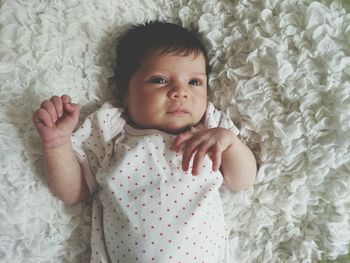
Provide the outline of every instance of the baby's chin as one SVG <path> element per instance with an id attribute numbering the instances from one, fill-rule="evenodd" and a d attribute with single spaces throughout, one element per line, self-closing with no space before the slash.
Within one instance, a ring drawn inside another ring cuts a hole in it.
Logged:
<path id="1" fill-rule="evenodd" d="M 196 123 L 191 123 L 184 125 L 176 125 L 174 122 L 174 124 L 161 127 L 158 127 L 157 129 L 167 133 L 174 134 L 174 135 L 183 133 L 187 131 L 190 131 L 192 127 L 196 126 L 198 123 L 198 122 Z"/>
<path id="2" fill-rule="evenodd" d="M 183 127 L 163 127 L 165 128 L 161 127 L 157 129 L 167 133 L 176 135 L 179 134 L 183 133 L 189 130 L 190 130 L 191 126 L 187 126 Z"/>

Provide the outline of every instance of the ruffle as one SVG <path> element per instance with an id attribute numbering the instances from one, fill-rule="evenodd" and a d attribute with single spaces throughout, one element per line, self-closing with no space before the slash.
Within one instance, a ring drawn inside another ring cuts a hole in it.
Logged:
<path id="1" fill-rule="evenodd" d="M 55 94 L 68 94 L 82 106 L 81 120 L 112 96 L 107 83 L 113 75 L 115 60 L 114 48 L 116 39 L 129 25 L 155 19 L 161 19 L 178 23 L 197 32 L 207 47 L 213 72 L 210 77 L 210 97 L 215 107 L 225 112 L 239 126 L 241 138 L 254 150 L 260 165 L 256 187 L 245 192 L 233 194 L 223 187 L 222 192 L 225 214 L 230 231 L 233 262 L 313 262 L 318 260 L 335 259 L 348 254 L 350 239 L 350 152 L 350 19 L 347 1 L 313 0 L 243 0 L 239 1 L 219 0 L 201 1 L 197 0 L 175 1 L 160 0 L 140 1 L 74 1 L 20 1 L 4 0 L 0 8 L 1 37 L 0 86 L 0 166 L 0 262 L 89 262 L 91 211 L 89 204 L 67 207 L 48 190 L 44 172 L 39 138 L 31 121 L 32 114 L 42 100 Z"/>

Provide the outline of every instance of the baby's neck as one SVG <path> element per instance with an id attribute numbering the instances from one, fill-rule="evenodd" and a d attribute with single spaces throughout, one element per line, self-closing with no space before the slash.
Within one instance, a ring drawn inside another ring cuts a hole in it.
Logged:
<path id="1" fill-rule="evenodd" d="M 161 128 L 162 127 L 146 126 L 141 126 L 131 120 L 130 118 L 126 118 L 126 123 L 133 128 L 139 130 L 155 130 L 163 132 L 174 135 L 177 135 L 185 132 L 190 131 L 192 126 L 187 126 L 181 129 L 174 131 L 169 130 Z"/>

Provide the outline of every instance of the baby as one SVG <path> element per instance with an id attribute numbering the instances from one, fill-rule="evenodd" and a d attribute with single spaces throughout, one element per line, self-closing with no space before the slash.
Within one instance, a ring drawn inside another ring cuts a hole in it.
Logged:
<path id="1" fill-rule="evenodd" d="M 40 109 L 34 113 L 33 121 L 41 137 L 49 185 L 53 192 L 66 203 L 71 205 L 87 199 L 93 194 L 91 262 L 229 262 L 228 235 L 218 188 L 224 183 L 232 191 L 247 189 L 254 184 L 256 173 L 256 161 L 251 151 L 237 137 L 239 131 L 228 117 L 207 101 L 207 88 L 209 69 L 207 56 L 204 47 L 193 34 L 179 26 L 163 22 L 151 22 L 131 28 L 123 36 L 118 43 L 116 76 L 118 87 L 123 97 L 124 108 L 115 108 L 108 102 L 88 117 L 80 128 L 73 133 L 79 119 L 79 106 L 71 101 L 68 95 L 56 96 L 42 102 Z"/>

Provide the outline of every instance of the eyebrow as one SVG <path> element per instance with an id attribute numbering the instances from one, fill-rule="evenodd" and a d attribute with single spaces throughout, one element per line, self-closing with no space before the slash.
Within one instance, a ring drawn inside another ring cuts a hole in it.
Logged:
<path id="1" fill-rule="evenodd" d="M 144 72 L 142 73 L 147 74 L 151 74 L 160 72 L 164 71 L 168 71 L 165 69 L 159 69 L 155 70 L 151 68 L 148 68 L 142 71 Z M 207 77 L 208 76 L 207 73 L 199 72 L 190 72 L 190 74 L 195 75 L 203 76 Z"/>

